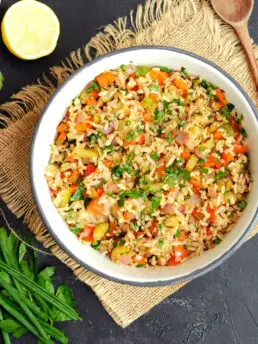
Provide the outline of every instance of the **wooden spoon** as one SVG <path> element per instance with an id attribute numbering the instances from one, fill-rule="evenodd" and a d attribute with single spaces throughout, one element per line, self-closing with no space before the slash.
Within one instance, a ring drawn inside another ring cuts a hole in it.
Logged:
<path id="1" fill-rule="evenodd" d="M 248 30 L 248 21 L 250 17 L 253 8 L 254 0 L 211 0 L 212 5 L 217 14 L 226 22 L 232 26 L 236 31 L 243 46 L 247 55 L 254 78 L 257 89 L 258 87 L 258 68 L 253 48 L 252 49 L 251 41 Z"/>

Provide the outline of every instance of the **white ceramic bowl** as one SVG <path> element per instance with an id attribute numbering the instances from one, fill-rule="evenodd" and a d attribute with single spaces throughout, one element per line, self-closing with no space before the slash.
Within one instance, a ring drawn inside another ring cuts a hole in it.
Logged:
<path id="1" fill-rule="evenodd" d="M 88 64 L 73 74 L 55 93 L 42 113 L 36 128 L 32 145 L 30 166 L 31 170 L 31 183 L 34 196 L 40 214 L 45 224 L 55 239 L 65 251 L 81 265 L 98 274 L 113 280 L 131 284 L 146 285 L 164 285 L 194 278 L 209 271 L 221 263 L 240 247 L 256 222 L 258 210 L 258 199 L 257 195 L 258 187 L 258 156 L 257 152 L 258 142 L 258 118 L 257 111 L 247 95 L 233 79 L 218 67 L 210 62 L 198 56 L 188 52 L 176 49 L 163 47 L 134 47 L 105 55 Z M 137 65 L 167 66 L 173 69 L 180 69 L 182 65 L 192 74 L 198 75 L 220 87 L 225 91 L 230 102 L 236 106 L 237 111 L 244 114 L 244 125 L 248 133 L 248 144 L 250 155 L 252 173 L 254 180 L 254 184 L 248 200 L 248 204 L 241 217 L 233 229 L 218 246 L 206 252 L 202 256 L 191 259 L 181 265 L 170 267 L 164 267 L 145 269 L 134 268 L 115 264 L 110 260 L 89 246 L 81 244 L 75 235 L 71 233 L 51 201 L 49 189 L 44 176 L 44 169 L 48 162 L 50 154 L 50 146 L 54 140 L 57 125 L 62 118 L 66 108 L 71 99 L 78 95 L 85 85 L 101 72 L 107 69 L 115 68 L 122 64 L 127 64 L 132 61 Z"/>

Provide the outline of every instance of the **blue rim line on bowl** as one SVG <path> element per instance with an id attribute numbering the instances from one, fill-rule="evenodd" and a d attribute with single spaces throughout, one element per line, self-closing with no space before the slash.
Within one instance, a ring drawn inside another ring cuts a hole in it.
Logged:
<path id="1" fill-rule="evenodd" d="M 73 78 L 81 71 L 88 68 L 97 62 L 107 57 L 113 56 L 121 53 L 139 50 L 157 49 L 176 52 L 192 57 L 203 62 L 216 69 L 234 84 L 243 95 L 250 106 L 258 123 L 258 112 L 252 101 L 245 91 L 241 87 L 232 77 L 214 63 L 198 55 L 181 49 L 163 46 L 137 46 L 133 47 L 117 50 L 96 58 L 80 68 L 71 75 L 56 91 L 51 97 L 46 106 L 42 112 L 36 125 L 32 139 L 32 142 L 30 154 L 30 183 L 33 197 L 41 219 L 56 242 L 64 251 L 66 253 L 80 265 L 92 272 L 106 279 L 123 284 L 146 287 L 149 286 L 165 286 L 180 283 L 194 279 L 201 276 L 214 269 L 235 253 L 240 246 L 245 242 L 246 237 L 250 234 L 258 219 L 258 207 L 245 231 L 235 244 L 225 253 L 214 261 L 204 267 L 197 270 L 185 276 L 177 278 L 173 278 L 169 280 L 153 282 L 137 282 L 127 281 L 117 278 L 112 277 L 108 275 L 98 271 L 76 257 L 62 242 L 51 227 L 44 212 L 41 207 L 36 191 L 32 167 L 34 162 L 33 158 L 34 144 L 37 133 L 44 115 L 56 94 Z"/>

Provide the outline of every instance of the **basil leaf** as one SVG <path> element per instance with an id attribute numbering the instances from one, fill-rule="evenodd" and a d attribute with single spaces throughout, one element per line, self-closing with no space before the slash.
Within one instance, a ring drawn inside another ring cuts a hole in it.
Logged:
<path id="1" fill-rule="evenodd" d="M 94 81 L 90 84 L 90 85 L 87 90 L 87 93 L 89 93 L 94 90 L 98 90 L 99 91 L 101 89 L 98 83 Z"/>

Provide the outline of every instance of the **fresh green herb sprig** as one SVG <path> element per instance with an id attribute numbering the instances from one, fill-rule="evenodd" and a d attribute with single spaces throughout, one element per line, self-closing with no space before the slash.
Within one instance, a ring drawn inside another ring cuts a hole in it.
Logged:
<path id="1" fill-rule="evenodd" d="M 37 256 L 34 250 L 28 250 L 26 245 L 22 242 L 12 233 L 8 236 L 7 232 L 4 228 L 0 228 L 0 327 L 5 344 L 11 344 L 10 335 L 16 338 L 19 338 L 26 333 L 30 332 L 36 336 L 41 343 L 53 344 L 55 340 L 63 344 L 68 344 L 68 338 L 52 324 L 57 321 L 76 320 L 81 320 L 74 308 L 75 302 L 73 299 L 72 292 L 66 285 L 61 285 L 55 290 L 52 279 L 55 271 L 55 267 L 47 267 L 38 273 L 37 260 Z"/>

